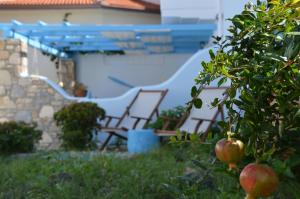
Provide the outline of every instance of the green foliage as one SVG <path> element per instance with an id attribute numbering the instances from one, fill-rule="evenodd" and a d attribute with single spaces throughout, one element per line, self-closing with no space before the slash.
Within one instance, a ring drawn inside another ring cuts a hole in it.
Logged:
<path id="1" fill-rule="evenodd" d="M 229 120 L 226 130 L 233 130 L 236 135 L 245 142 L 247 155 L 254 156 L 257 160 L 264 161 L 269 161 L 271 157 L 278 156 L 284 147 L 290 147 L 295 149 L 299 155 L 299 150 L 293 145 L 282 145 L 283 140 L 291 140 L 299 136 L 300 130 L 299 98 L 300 96 L 300 55 L 299 12 L 297 9 L 300 5 L 298 1 L 284 0 L 273 0 L 268 3 L 265 1 L 257 1 L 257 5 L 247 4 L 244 11 L 231 19 L 233 25 L 228 29 L 232 36 L 228 36 L 224 41 L 220 38 L 216 38 L 216 43 L 220 47 L 215 54 L 212 50 L 210 53 L 212 59 L 209 63 L 202 62 L 203 70 L 195 81 L 199 85 L 208 85 L 213 81 L 219 81 L 219 85 L 223 85 L 226 82 L 230 81 L 231 85 L 227 92 L 228 98 L 223 101 L 216 104 L 224 103 L 229 112 Z"/>
<path id="2" fill-rule="evenodd" d="M 104 199 L 177 199 L 196 199 L 200 198 L 211 199 L 239 199 L 245 196 L 238 183 L 237 173 L 226 171 L 227 166 L 217 161 L 210 155 L 214 145 L 212 141 L 212 144 L 200 145 L 194 145 L 192 148 L 187 145 L 183 148 L 165 146 L 159 150 L 148 154 L 133 156 L 128 156 L 125 154 L 100 154 L 88 152 L 54 152 L 38 153 L 27 156 L 22 156 L 0 157 L 0 198 L 29 198 L 36 199 L 40 198 L 75 199 L 79 198 Z M 294 183 L 284 180 L 275 196 L 268 199 L 299 199 L 295 195 L 300 188 Z"/>
<path id="3" fill-rule="evenodd" d="M 174 199 L 162 188 L 162 183 L 167 183 L 172 175 L 182 175 L 186 162 L 178 162 L 174 159 L 172 151 L 168 147 L 149 154 L 133 156 L 129 156 L 126 154 L 107 154 L 84 152 L 60 152 L 40 153 L 27 157 L 18 157 L 0 158 L 0 198 L 7 199 L 29 198 L 32 199 L 85 199 L 83 198 L 96 199 Z"/>
<path id="4" fill-rule="evenodd" d="M 192 164 L 188 165 L 183 175 L 173 177 L 170 182 L 163 185 L 167 192 L 169 192 L 173 198 L 188 199 L 206 198 L 211 199 L 237 199 L 244 198 L 245 194 L 239 183 L 239 173 L 244 166 L 253 161 L 250 157 L 245 158 L 238 166 L 239 167 L 239 171 L 234 171 L 236 170 L 229 171 L 227 165 L 217 160 L 214 153 L 215 143 L 220 139 L 216 136 L 205 144 L 200 145 L 193 142 L 187 142 L 185 138 L 180 145 L 175 145 L 174 152 L 174 156 L 178 162 L 187 161 L 192 157 Z M 300 196 L 300 184 L 292 177 L 288 177 L 289 174 L 293 175 L 289 169 L 289 165 L 293 164 L 290 162 L 283 162 L 279 160 L 273 159 L 271 163 L 272 166 L 281 177 L 281 182 L 278 191 L 271 197 L 268 199 L 298 199 Z"/>
<path id="5" fill-rule="evenodd" d="M 99 126 L 98 121 L 104 119 L 105 115 L 105 111 L 101 108 L 96 105 L 98 104 L 87 102 L 80 103 L 74 103 L 64 107 L 59 111 L 54 114 L 54 118 L 58 126 L 60 126 L 62 130 L 62 133 L 59 138 L 63 141 L 62 146 L 66 149 L 74 149 L 79 150 L 86 149 L 90 149 L 94 147 L 94 143 L 92 139 L 93 137 L 93 130 Z"/>
<path id="6" fill-rule="evenodd" d="M 170 122 L 166 130 L 175 130 L 176 127 L 178 123 L 183 116 L 187 109 L 182 106 L 178 106 L 176 107 L 168 110 L 162 111 L 156 121 L 152 123 L 148 124 L 148 128 L 157 129 L 162 129 L 166 121 L 166 118 L 170 119 Z"/>
<path id="7" fill-rule="evenodd" d="M 237 172 L 226 172 L 227 165 L 224 164 L 217 161 L 214 154 L 214 148 L 215 144 L 219 138 L 217 136 L 205 144 L 199 144 L 199 140 L 195 140 L 187 141 L 185 137 L 182 137 L 182 141 L 176 140 L 183 143 L 176 143 L 174 146 L 179 150 L 187 152 L 182 154 L 190 153 L 194 156 L 189 155 L 187 157 L 183 156 L 183 161 L 188 161 L 188 157 L 189 158 L 193 157 L 191 162 L 186 169 L 183 175 L 176 176 L 172 178 L 170 182 L 164 184 L 164 188 L 171 194 L 173 198 L 188 199 L 206 198 L 211 199 L 223 199 L 227 198 L 234 199 L 238 199 L 242 198 L 244 194 L 239 185 Z M 176 157 L 178 158 L 178 153 L 175 153 Z"/>
<path id="8" fill-rule="evenodd" d="M 25 153 L 34 151 L 34 147 L 37 142 L 41 139 L 42 133 L 41 131 L 36 129 L 36 124 L 27 124 L 23 122 L 16 122 L 10 121 L 12 122 L 8 122 L 0 123 L 0 154 L 24 153 Z"/>
<path id="9" fill-rule="evenodd" d="M 238 177 L 237 173 L 232 173 L 226 172 L 223 164 L 219 163 L 214 160 L 209 161 L 205 161 L 193 160 L 193 166 L 188 169 L 184 175 L 173 178 L 172 184 L 164 184 L 165 188 L 171 193 L 174 198 L 191 199 L 203 198 L 212 199 L 238 199 L 243 198 L 244 194 L 239 184 Z"/>

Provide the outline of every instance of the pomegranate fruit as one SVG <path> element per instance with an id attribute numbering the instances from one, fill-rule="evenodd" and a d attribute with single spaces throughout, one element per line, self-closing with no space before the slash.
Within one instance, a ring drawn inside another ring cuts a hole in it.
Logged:
<path id="1" fill-rule="evenodd" d="M 254 163 L 251 163 L 246 166 L 242 171 L 240 175 L 240 183 L 244 190 L 247 194 L 246 199 L 254 199 L 258 197 L 266 197 L 270 196 L 273 192 L 275 192 L 278 186 L 279 182 L 278 178 L 276 174 L 271 167 L 270 167 L 266 165 Z"/>
<path id="2" fill-rule="evenodd" d="M 219 160 L 228 164 L 229 164 L 229 170 L 238 168 L 236 164 L 243 158 L 244 154 L 244 143 L 239 140 L 233 139 L 235 138 L 231 138 L 227 139 L 225 138 L 218 141 L 215 147 L 215 151 L 216 155 Z"/>

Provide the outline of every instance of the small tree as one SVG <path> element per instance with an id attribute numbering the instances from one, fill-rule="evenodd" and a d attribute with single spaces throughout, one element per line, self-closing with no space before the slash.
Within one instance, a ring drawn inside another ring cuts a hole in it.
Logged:
<path id="1" fill-rule="evenodd" d="M 210 50 L 211 61 L 202 63 L 203 69 L 196 80 L 197 85 L 209 85 L 212 81 L 217 80 L 219 85 L 223 85 L 225 82 L 230 81 L 230 88 L 227 90 L 228 98 L 222 102 L 216 98 L 214 105 L 216 106 L 224 103 L 228 110 L 229 120 L 226 124 L 226 129 L 231 130 L 244 141 L 247 147 L 247 154 L 253 156 L 259 161 L 264 161 L 281 153 L 288 148 L 293 148 L 293 151 L 300 152 L 299 145 L 292 145 L 292 141 L 300 138 L 300 115 L 299 108 L 300 86 L 300 58 L 299 54 L 300 46 L 300 36 L 299 31 L 300 15 L 297 9 L 300 5 L 299 0 L 273 0 L 268 2 L 262 1 L 257 1 L 257 5 L 247 4 L 243 12 L 230 19 L 233 24 L 229 29 L 231 36 L 226 37 L 224 41 L 220 38 L 216 36 L 216 43 L 219 47 L 216 53 Z M 201 99 L 194 99 L 196 105 L 201 105 Z M 195 96 L 199 95 L 195 92 L 195 87 L 192 90 Z M 289 145 L 283 145 L 282 142 L 287 143 L 289 139 Z M 201 92 L 201 89 L 197 89 L 197 93 Z"/>
<path id="2" fill-rule="evenodd" d="M 93 131 L 98 125 L 99 120 L 104 119 L 105 115 L 105 111 L 101 108 L 96 105 L 98 104 L 87 102 L 83 102 L 81 103 L 74 103 L 64 107 L 59 111 L 55 113 L 54 118 L 56 121 L 57 125 L 61 127 L 62 131 L 60 138 L 63 141 L 62 146 L 67 149 L 75 149 L 80 150 L 93 148 L 94 144 L 93 139 Z"/>

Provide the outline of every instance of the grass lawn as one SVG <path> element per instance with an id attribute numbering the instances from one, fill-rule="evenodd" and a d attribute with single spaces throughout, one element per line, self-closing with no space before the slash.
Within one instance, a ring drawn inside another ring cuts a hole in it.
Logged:
<path id="1" fill-rule="evenodd" d="M 169 183 L 171 178 L 183 174 L 190 163 L 190 159 L 193 155 L 185 151 L 175 152 L 169 148 L 163 148 L 149 154 L 132 156 L 107 154 L 103 155 L 100 154 L 92 156 L 88 153 L 74 153 L 56 152 L 38 153 L 28 156 L 18 156 L 4 157 L 0 158 L 0 198 L 11 199 L 28 198 L 32 199 L 39 198 L 43 199 L 48 198 L 62 199 L 73 198 L 100 198 L 123 199 L 161 199 L 172 198 L 161 184 L 165 183 Z M 203 152 L 203 156 L 208 149 L 204 148 L 199 150 Z"/>
<path id="2" fill-rule="evenodd" d="M 188 147 L 183 149 L 167 146 L 149 154 L 130 156 L 125 153 L 108 153 L 70 152 L 55 151 L 49 152 L 40 152 L 27 156 L 20 156 L 0 157 L 0 199 L 83 199 L 87 198 L 92 199 L 197 199 L 242 199 L 246 195 L 239 185 L 238 177 L 238 173 L 225 172 L 228 166 L 217 161 L 213 166 L 209 163 L 210 155 L 210 145 L 199 145 L 198 143 L 197 147 Z M 298 196 L 290 196 L 284 192 L 280 191 L 269 199 L 298 199 Z M 291 189 L 293 193 L 298 187 L 292 187 L 286 183 L 281 183 L 281 190 Z M 196 160 L 193 164 L 191 160 Z"/>

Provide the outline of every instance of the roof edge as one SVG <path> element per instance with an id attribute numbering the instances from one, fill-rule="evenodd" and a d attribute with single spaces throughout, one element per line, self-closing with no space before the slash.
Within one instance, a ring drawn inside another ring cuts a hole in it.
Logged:
<path id="1" fill-rule="evenodd" d="M 84 4 L 71 4 L 67 5 L 65 4 L 47 5 L 43 4 L 29 5 L 22 5 L 12 4 L 2 5 L 0 3 L 0 10 L 8 9 L 9 10 L 22 10 L 39 9 L 43 10 L 52 9 L 85 9 L 102 8 L 131 11 L 135 12 L 139 12 L 154 13 L 159 14 L 161 13 L 160 9 L 145 7 L 145 9 L 133 8 L 120 6 L 111 4 L 107 4 L 105 1 L 101 0 L 102 1 L 97 1 L 93 4 L 86 5 Z M 154 5 L 158 7 L 159 7 L 159 5 L 147 2 L 144 2 L 149 5 Z"/>
<path id="2" fill-rule="evenodd" d="M 111 6 L 101 5 L 101 7 L 106 9 L 121 10 L 135 12 L 151 13 L 154 14 L 160 14 L 161 12 L 160 10 L 150 9 L 139 9 L 123 8 Z"/>
<path id="3" fill-rule="evenodd" d="M 10 9 L 10 10 L 14 9 L 19 10 L 38 9 L 44 9 L 42 10 L 51 9 L 88 9 L 95 8 L 99 8 L 103 7 L 99 4 L 89 5 L 80 5 L 77 4 L 73 5 L 25 5 L 27 6 L 21 5 L 23 6 L 17 5 L 0 5 L 0 10 L 6 9 Z"/>

